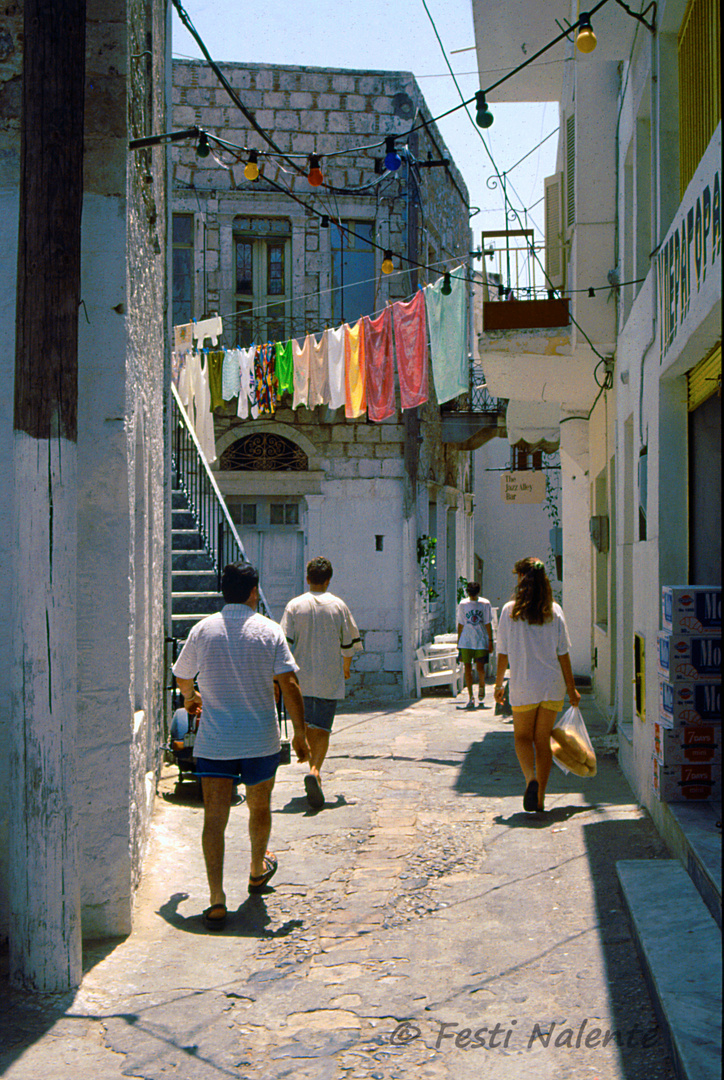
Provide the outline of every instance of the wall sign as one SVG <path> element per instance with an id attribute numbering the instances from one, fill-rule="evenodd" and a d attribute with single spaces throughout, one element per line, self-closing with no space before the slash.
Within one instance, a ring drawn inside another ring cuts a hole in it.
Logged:
<path id="1" fill-rule="evenodd" d="M 662 362 L 673 345 L 701 294 L 707 291 L 720 295 L 721 215 L 721 125 L 719 125 L 688 187 L 672 227 L 657 256 L 659 295 L 659 318 L 661 333 L 661 358 Z"/>
<path id="2" fill-rule="evenodd" d="M 501 473 L 501 498 L 504 503 L 512 503 L 529 504 L 540 503 L 544 501 L 546 492 L 546 475 L 544 471 L 513 471 Z"/>

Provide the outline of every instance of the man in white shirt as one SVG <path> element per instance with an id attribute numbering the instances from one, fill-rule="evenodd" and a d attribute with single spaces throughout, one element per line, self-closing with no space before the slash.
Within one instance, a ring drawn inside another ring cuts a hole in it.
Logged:
<path id="1" fill-rule="evenodd" d="M 309 758 L 310 772 L 305 778 L 306 797 L 313 808 L 320 809 L 324 804 L 320 773 L 328 749 L 331 730 L 337 704 L 345 695 L 345 681 L 350 675 L 352 657 L 362 646 L 357 626 L 346 604 L 327 590 L 334 570 L 328 558 L 318 557 L 307 564 L 307 580 L 309 591 L 291 600 L 287 605 L 281 620 L 282 628 L 299 664 L 299 680 L 303 697 L 310 754 Z"/>
<path id="2" fill-rule="evenodd" d="M 475 661 L 478 676 L 479 690 L 479 704 L 482 708 L 485 691 L 485 667 L 493 648 L 492 621 L 492 608 L 487 598 L 480 598 L 480 584 L 470 581 L 465 588 L 469 597 L 458 605 L 456 617 L 460 658 L 464 665 L 465 681 L 469 697 L 466 709 L 472 710 L 476 707 L 473 692 L 472 665 Z"/>
<path id="3" fill-rule="evenodd" d="M 283 691 L 294 730 L 292 745 L 299 761 L 308 760 L 309 750 L 305 734 L 303 702 L 296 675 L 298 668 L 279 625 L 257 613 L 259 575 L 253 566 L 242 562 L 225 566 L 220 584 L 226 605 L 221 612 L 204 618 L 192 628 L 173 669 L 187 711 L 195 714 L 203 703 L 203 715 L 194 743 L 197 776 L 201 779 L 204 801 L 202 844 L 210 892 L 210 906 L 203 914 L 208 929 L 221 930 L 227 917 L 226 896 L 223 887 L 224 837 L 235 782 L 245 783 L 251 846 L 249 893 L 261 893 L 277 869 L 277 858 L 266 849 L 271 829 L 271 794 L 279 761 L 280 741 L 272 681 L 276 678 Z"/>

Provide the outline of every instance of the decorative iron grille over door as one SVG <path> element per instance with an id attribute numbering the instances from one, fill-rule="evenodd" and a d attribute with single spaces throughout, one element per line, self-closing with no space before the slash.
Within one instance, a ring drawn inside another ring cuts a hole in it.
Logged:
<path id="1" fill-rule="evenodd" d="M 269 432 L 258 432 L 239 439 L 225 450 L 220 459 L 220 470 L 225 471 L 306 471 L 308 467 L 308 457 L 299 446 L 282 436 Z"/>

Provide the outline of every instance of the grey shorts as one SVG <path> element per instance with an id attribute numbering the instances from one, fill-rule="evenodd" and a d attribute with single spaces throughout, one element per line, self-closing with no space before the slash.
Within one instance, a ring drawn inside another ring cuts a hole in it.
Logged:
<path id="1" fill-rule="evenodd" d="M 303 700 L 304 704 L 305 721 L 308 726 L 331 732 L 333 722 L 338 704 L 337 699 L 327 699 L 305 696 Z"/>

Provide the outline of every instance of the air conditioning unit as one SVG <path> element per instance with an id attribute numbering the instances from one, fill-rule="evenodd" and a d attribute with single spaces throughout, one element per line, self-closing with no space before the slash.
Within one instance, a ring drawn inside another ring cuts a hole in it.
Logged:
<path id="1" fill-rule="evenodd" d="M 600 515 L 589 518 L 589 530 L 592 543 L 599 553 L 604 554 L 608 553 L 609 549 L 609 520 L 608 516 Z"/>

